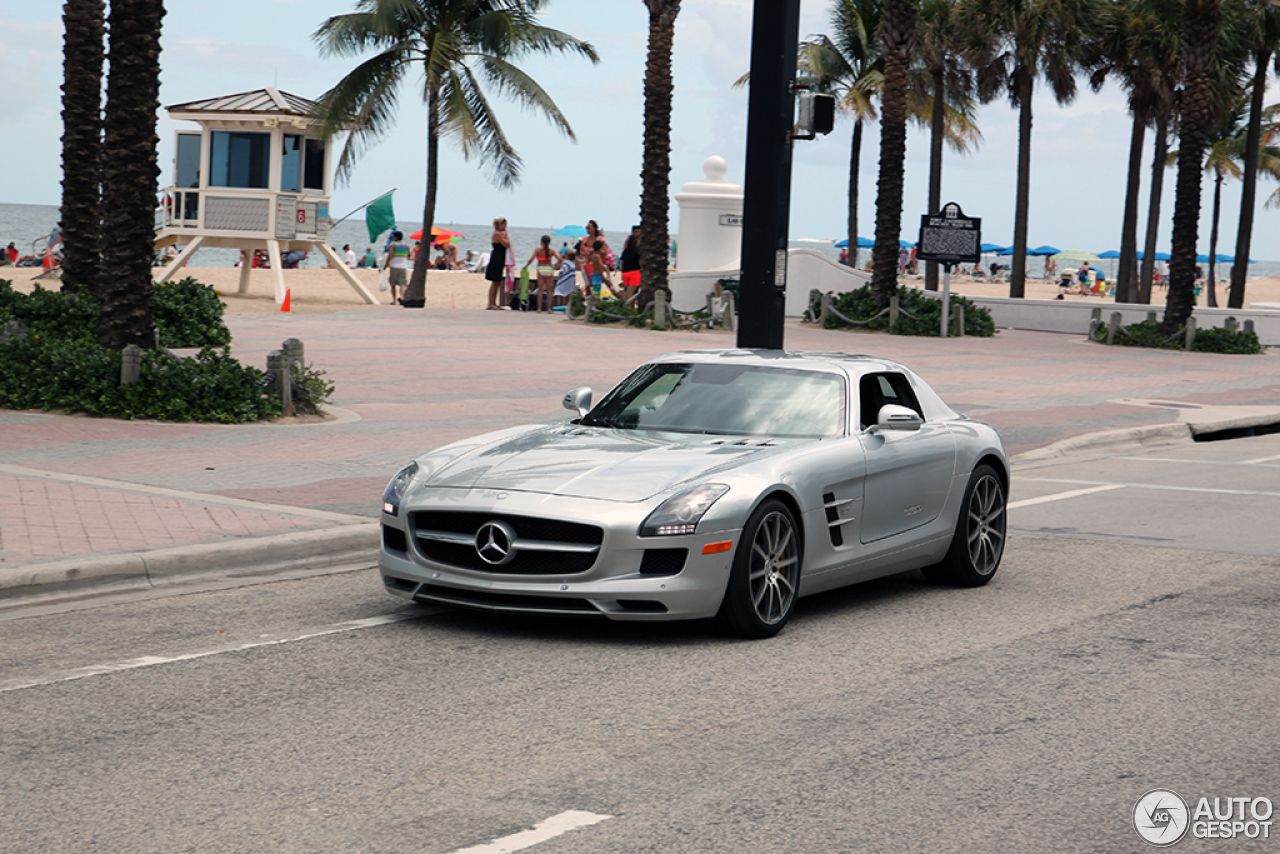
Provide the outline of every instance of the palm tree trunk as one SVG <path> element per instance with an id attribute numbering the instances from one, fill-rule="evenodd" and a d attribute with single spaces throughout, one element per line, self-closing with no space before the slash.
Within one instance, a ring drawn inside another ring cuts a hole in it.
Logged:
<path id="1" fill-rule="evenodd" d="M 1221 201 L 1221 190 L 1224 177 L 1220 174 L 1215 174 L 1213 203 L 1208 261 L 1208 277 L 1206 282 L 1207 296 L 1207 306 L 1212 307 L 1218 307 L 1216 295 L 1216 269 L 1215 265 L 1217 245 L 1219 232 L 1219 220 Z"/>
<path id="2" fill-rule="evenodd" d="M 848 250 L 852 260 L 850 265 L 856 268 L 858 248 L 857 235 L 857 217 L 860 161 L 860 152 L 863 130 L 863 121 L 859 118 L 855 118 L 852 138 L 849 174 L 847 230 Z"/>
<path id="3" fill-rule="evenodd" d="M 1138 290 L 1135 280 L 1136 264 L 1136 239 L 1141 168 L 1141 157 L 1145 134 L 1146 119 L 1135 113 L 1133 119 L 1126 192 L 1115 294 L 1115 302 L 1135 302 Z"/>
<path id="4" fill-rule="evenodd" d="M 1170 268 L 1170 280 L 1162 331 L 1166 335 L 1172 335 L 1184 326 L 1194 307 L 1194 276 L 1198 223 L 1201 205 L 1201 173 L 1204 149 L 1213 106 L 1209 75 L 1214 63 L 1216 35 L 1220 11 L 1219 0 L 1186 0 L 1183 15 L 1185 73 L 1180 126 Z"/>
<path id="5" fill-rule="evenodd" d="M 102 299 L 96 335 L 101 346 L 119 350 L 132 343 L 148 350 L 156 346 L 155 325 L 151 302 L 155 211 L 158 175 L 156 121 L 158 109 L 160 34 L 164 9 L 162 0 L 112 0 L 109 21 L 110 43 L 105 121 L 102 208 L 111 223 L 103 243 L 101 291 Z"/>
<path id="6" fill-rule="evenodd" d="M 939 213 L 941 206 L 941 178 L 943 154 L 945 108 L 945 82 L 941 66 L 931 70 L 932 85 L 930 171 L 928 208 L 927 214 Z M 925 289 L 933 291 L 939 290 L 938 275 L 938 264 L 934 261 L 927 261 L 925 269 Z"/>
<path id="7" fill-rule="evenodd" d="M 427 104 L 427 182 L 423 213 L 423 230 L 420 250 L 415 257 L 411 276 L 405 288 L 402 300 L 405 307 L 423 307 L 425 303 L 425 289 L 430 263 L 430 252 L 432 245 L 431 232 L 437 200 L 439 135 L 439 91 L 433 87 L 428 93 Z"/>
<path id="8" fill-rule="evenodd" d="M 1019 108 L 1019 141 L 1013 251 L 1010 276 L 1010 298 L 1023 298 L 1025 294 L 1026 255 L 1029 208 L 1030 165 L 1032 120 L 1033 77 L 1027 69 L 1020 66 L 1014 71 Z"/>
<path id="9" fill-rule="evenodd" d="M 669 234 L 670 135 L 673 91 L 672 62 L 675 22 L 680 9 L 680 0 L 645 0 L 649 11 L 649 36 L 644 85 L 644 148 L 642 168 L 640 259 L 641 290 L 637 305 L 646 308 L 658 289 L 670 293 L 668 282 Z"/>
<path id="10" fill-rule="evenodd" d="M 909 81 L 909 62 L 913 51 L 915 28 L 915 8 L 908 0 L 885 0 L 883 6 L 884 80 L 881 98 L 881 146 L 877 187 L 876 227 L 871 288 L 879 305 L 886 306 L 897 290 L 897 273 L 903 194 L 903 165 L 905 161 L 907 97 Z"/>
<path id="11" fill-rule="evenodd" d="M 1241 205 L 1234 261 L 1231 270 L 1231 280 L 1228 302 L 1228 308 L 1243 308 L 1248 261 L 1251 250 L 1251 236 L 1255 211 L 1258 158 L 1261 141 L 1261 122 L 1267 78 L 1272 52 L 1268 47 L 1257 51 L 1249 122 L 1247 130 L 1243 168 Z"/>
<path id="12" fill-rule="evenodd" d="M 101 220 L 102 121 L 101 108 L 101 84 L 104 58 L 105 4 L 102 0 L 69 0 L 64 7 L 64 61 L 62 163 L 63 170 L 61 218 L 64 252 L 62 267 L 62 289 L 98 295 L 102 231 Z"/>
<path id="13" fill-rule="evenodd" d="M 1162 201 L 1163 183 L 1167 159 L 1169 114 L 1162 111 L 1157 117 L 1152 166 L 1152 177 L 1145 238 L 1137 303 L 1150 305 L 1152 292 L 1155 258 Z"/>

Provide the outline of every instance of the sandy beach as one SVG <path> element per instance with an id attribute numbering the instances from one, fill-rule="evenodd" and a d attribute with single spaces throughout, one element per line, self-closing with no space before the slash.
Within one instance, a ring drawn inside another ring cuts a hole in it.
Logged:
<path id="1" fill-rule="evenodd" d="M 382 303 L 368 306 L 336 270 L 320 268 L 283 270 L 293 312 L 311 314 L 355 310 L 391 309 L 388 293 L 377 291 L 377 273 L 373 270 L 352 271 Z M 191 267 L 181 273 L 211 286 L 219 292 L 229 315 L 253 315 L 277 312 L 281 309 L 274 301 L 274 280 L 270 271 L 256 270 L 251 273 L 248 293 L 238 294 L 239 269 L 230 267 Z M 426 307 L 434 309 L 484 309 L 488 284 L 478 273 L 431 271 L 427 279 Z M 967 296 L 1008 296 L 1008 281 L 953 275 L 951 281 L 952 293 Z M 1254 303 L 1280 303 L 1280 278 L 1250 279 L 1246 291 L 1246 307 Z M 29 293 L 38 283 L 50 290 L 60 286 L 55 281 L 32 282 L 41 271 L 37 268 L 0 268 L 0 278 L 12 281 L 16 290 Z M 1053 299 L 1058 293 L 1056 282 L 1042 279 L 1027 279 L 1025 297 L 1033 299 Z M 1067 295 L 1066 300 L 1106 303 L 1113 302 L 1109 297 Z M 900 286 L 923 288 L 923 276 L 902 278 Z M 1157 289 L 1152 300 L 1154 308 L 1162 308 L 1166 291 Z M 1219 304 L 1225 307 L 1228 285 L 1224 280 L 1218 287 Z"/>

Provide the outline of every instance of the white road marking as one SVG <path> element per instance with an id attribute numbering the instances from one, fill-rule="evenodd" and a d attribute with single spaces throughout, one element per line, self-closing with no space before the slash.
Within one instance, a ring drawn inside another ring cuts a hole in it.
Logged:
<path id="1" fill-rule="evenodd" d="M 491 842 L 457 850 L 451 854 L 508 854 L 528 848 L 573 830 L 596 824 L 613 817 L 584 811 L 570 810 L 551 817 L 535 825 L 533 829 L 522 831 L 496 839 Z"/>
<path id="2" fill-rule="evenodd" d="M 0 473 L 20 477 L 49 480 L 127 493 L 150 495 L 184 501 L 230 507 L 258 512 L 268 512 L 317 520 L 347 523 L 355 521 L 370 522 L 368 517 L 319 510 L 303 507 L 265 503 L 212 494 L 184 491 L 133 483 L 65 473 L 44 471 L 16 465 L 0 464 Z"/>
<path id="3" fill-rule="evenodd" d="M 262 647 L 291 643 L 334 634 L 386 625 L 417 618 L 431 613 L 442 613 L 445 609 L 427 609 L 350 621 L 304 632 L 281 635 L 263 640 L 223 645 L 199 651 L 170 655 L 147 656 L 65 670 L 32 677 L 21 677 L 0 682 L 0 694 L 35 687 L 77 680 L 95 676 L 119 673 L 142 668 L 203 658 Z"/>
<path id="4" fill-rule="evenodd" d="M 1126 488 L 1218 494 L 1252 496 L 1271 496 L 1280 497 L 1280 492 L 1257 490 L 1240 490 L 1217 488 L 1189 487 L 1135 483 L 1113 483 L 1083 480 L 1039 478 L 1023 478 L 1027 480 L 1036 480 L 1041 482 L 1054 483 L 1109 486 L 1113 488 Z"/>
<path id="5" fill-rule="evenodd" d="M 1007 509 L 1014 509 L 1085 495 L 1124 488 L 1122 484 L 1108 484 L 1075 490 L 1011 502 L 1007 505 Z M 1020 481 L 1027 478 L 1019 478 Z"/>
<path id="6" fill-rule="evenodd" d="M 1280 460 L 1280 455 L 1253 460 L 1233 461 L 1197 460 L 1170 458 L 1140 457 L 1115 457 L 1119 460 L 1141 462 L 1165 462 L 1181 464 L 1218 466 L 1255 466 L 1264 463 Z"/>

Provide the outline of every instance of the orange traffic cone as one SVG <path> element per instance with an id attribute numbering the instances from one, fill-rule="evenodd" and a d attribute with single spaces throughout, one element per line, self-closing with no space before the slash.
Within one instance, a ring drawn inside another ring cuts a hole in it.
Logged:
<path id="1" fill-rule="evenodd" d="M 281 312 L 291 312 L 291 289 L 287 289 L 285 298 L 280 309 Z"/>

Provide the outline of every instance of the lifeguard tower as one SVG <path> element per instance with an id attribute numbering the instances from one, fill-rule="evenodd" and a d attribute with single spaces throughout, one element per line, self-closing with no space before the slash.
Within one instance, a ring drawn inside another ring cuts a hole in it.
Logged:
<path id="1" fill-rule="evenodd" d="M 286 290 L 281 256 L 289 251 L 318 249 L 369 305 L 378 302 L 327 243 L 330 193 L 330 154 L 310 115 L 315 102 L 271 87 L 167 107 L 170 117 L 197 122 L 201 130 L 176 132 L 173 184 L 163 190 L 162 217 L 155 243 L 156 250 L 177 244 L 184 247 L 168 266 L 159 281 L 167 282 L 198 249 L 205 246 L 240 249 L 242 261 L 238 292 L 247 293 L 255 250 L 266 250 L 274 278 L 276 303 L 284 302 Z"/>

